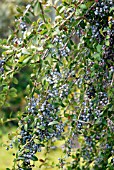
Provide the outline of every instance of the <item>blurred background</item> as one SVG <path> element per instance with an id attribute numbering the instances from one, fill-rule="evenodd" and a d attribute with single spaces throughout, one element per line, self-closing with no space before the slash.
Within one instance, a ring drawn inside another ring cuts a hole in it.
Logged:
<path id="1" fill-rule="evenodd" d="M 17 90 L 17 94 L 19 94 L 13 99 L 9 96 L 8 95 L 7 103 L 9 103 L 9 105 L 4 107 L 5 106 L 0 107 L 0 152 L 0 170 L 4 170 L 8 167 L 13 163 L 13 157 L 12 153 L 13 153 L 15 149 L 9 150 L 11 151 L 6 151 L 6 146 L 4 145 L 8 143 L 8 134 L 9 134 L 13 131 L 15 131 L 17 126 L 17 121 L 14 119 L 17 117 L 17 113 L 20 111 L 22 111 L 25 106 L 25 100 L 26 92 L 24 92 L 24 91 L 29 80 L 29 77 L 30 69 L 26 68 L 23 68 L 20 72 L 19 74 L 15 75 L 18 81 L 18 83 L 12 85 L 13 87 L 14 85 Z M 16 10 L 18 5 L 22 8 L 28 4 L 28 0 L 0 0 L 0 39 L 1 41 L 5 41 L 5 39 L 7 39 L 11 32 L 14 28 L 15 17 L 17 14 L 17 10 Z M 2 50 L 1 48 L 0 51 L 0 55 L 1 57 Z M 0 90 L 2 89 L 0 86 Z"/>
<path id="2" fill-rule="evenodd" d="M 12 28 L 14 27 L 15 15 L 17 14 L 17 10 L 16 9 L 18 5 L 23 7 L 24 6 L 26 6 L 28 2 L 27 0 L 0 0 L 0 38 L 7 38 L 10 33 Z"/>
<path id="3" fill-rule="evenodd" d="M 17 97 L 14 98 L 16 99 L 12 99 L 12 98 L 8 96 L 7 103 L 10 103 L 9 106 L 5 107 L 3 105 L 0 111 L 0 119 L 1 117 L 4 121 L 7 121 L 7 119 L 16 117 L 16 113 L 21 110 L 24 106 L 21 105 L 25 104 L 24 97 L 26 95 L 24 92 L 25 89 L 29 79 L 29 74 L 30 72 L 28 68 L 23 68 L 25 69 L 20 70 L 20 73 L 15 75 L 15 77 L 18 81 L 15 85 L 15 83 L 11 85 L 14 86 L 17 90 Z M 17 15 L 17 6 L 21 6 L 19 7 L 22 8 L 28 4 L 28 1 L 26 0 L 0 0 L 0 37 L 1 41 L 5 41 L 5 39 L 7 39 L 13 29 L 15 20 L 15 16 Z M 18 123 L 14 121 L 10 121 L 12 122 L 6 122 L 5 125 L 6 126 L 15 125 Z M 0 56 L 2 52 L 2 51 L 0 48 Z M 23 82 L 25 83 L 22 83 Z"/>

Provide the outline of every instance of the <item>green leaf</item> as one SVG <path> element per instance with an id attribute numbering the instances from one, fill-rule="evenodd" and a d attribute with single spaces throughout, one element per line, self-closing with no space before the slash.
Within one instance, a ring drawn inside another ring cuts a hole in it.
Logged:
<path id="1" fill-rule="evenodd" d="M 24 127 L 24 128 L 26 132 L 28 128 L 28 124 L 25 124 Z"/>
<path id="2" fill-rule="evenodd" d="M 43 126 L 38 126 L 39 129 L 44 130 L 45 130 L 45 127 Z"/>
<path id="3" fill-rule="evenodd" d="M 52 121 L 54 122 L 51 122 L 47 125 L 51 126 L 49 125 L 54 125 L 60 123 L 57 121 Z"/>
<path id="4" fill-rule="evenodd" d="M 106 40 L 105 43 L 106 46 L 109 46 L 110 44 L 109 40 Z"/>
<path id="5" fill-rule="evenodd" d="M 36 156 L 32 156 L 31 159 L 31 160 L 36 161 L 38 161 L 38 158 Z"/>
<path id="6" fill-rule="evenodd" d="M 20 156 L 16 159 L 19 160 L 24 160 L 25 158 Z"/>
<path id="7" fill-rule="evenodd" d="M 14 98 L 17 97 L 17 91 L 13 86 L 9 91 L 9 96 Z"/>
<path id="8" fill-rule="evenodd" d="M 56 16 L 55 19 L 56 20 L 62 19 L 62 17 L 60 16 Z"/>
<path id="9" fill-rule="evenodd" d="M 4 121 L 2 117 L 0 120 L 0 125 L 3 125 Z"/>
<path id="10" fill-rule="evenodd" d="M 17 11 L 22 14 L 24 12 L 18 7 L 17 6 Z"/>
<path id="11" fill-rule="evenodd" d="M 11 89 L 10 87 L 10 92 L 15 92 L 16 94 L 17 90 L 17 88 L 16 90 L 13 86 Z"/>
<path id="12" fill-rule="evenodd" d="M 4 93 L 8 91 L 9 89 L 9 87 L 8 86 L 4 86 L 2 92 Z"/>
<path id="13" fill-rule="evenodd" d="M 22 54 L 26 54 L 29 55 L 30 53 L 26 48 L 22 48 Z"/>
<path id="14" fill-rule="evenodd" d="M 68 170 L 72 170 L 72 167 L 68 166 Z"/>
<path id="15" fill-rule="evenodd" d="M 57 5 L 59 2 L 59 0 L 54 0 L 54 5 Z"/>
<path id="16" fill-rule="evenodd" d="M 53 133 L 53 129 L 52 128 L 48 128 L 48 131 L 51 133 Z"/>
<path id="17" fill-rule="evenodd" d="M 5 55 L 14 54 L 14 51 L 12 50 L 6 50 L 8 51 L 4 51 L 3 54 Z"/>
<path id="18" fill-rule="evenodd" d="M 97 48 L 97 52 L 100 53 L 102 49 L 102 45 L 98 44 L 96 48 Z"/>
<path id="19" fill-rule="evenodd" d="M 23 63 L 24 64 L 28 63 L 31 58 L 31 56 L 30 56 L 24 60 Z"/>
<path id="20" fill-rule="evenodd" d="M 40 10 L 40 6 L 38 1 L 37 1 L 34 7 L 34 15 L 37 16 L 38 16 Z"/>
<path id="21" fill-rule="evenodd" d="M 63 107 L 65 107 L 65 104 L 61 101 L 60 105 Z"/>
<path id="22" fill-rule="evenodd" d="M 21 63 L 25 64 L 28 63 L 28 62 L 31 58 L 31 56 L 23 56 L 25 55 L 21 56 L 18 62 Z"/>
<path id="23" fill-rule="evenodd" d="M 31 24 L 32 23 L 30 19 L 26 16 L 24 16 L 24 20 L 29 24 Z"/>
<path id="24" fill-rule="evenodd" d="M 113 157 L 112 156 L 108 159 L 108 163 L 111 163 L 111 161 Z"/>
<path id="25" fill-rule="evenodd" d="M 70 50 L 71 50 L 72 46 L 71 42 L 72 44 L 72 41 L 70 41 L 70 43 L 69 41 L 67 45 Z"/>
<path id="26" fill-rule="evenodd" d="M 56 67 L 58 72 L 60 72 L 59 64 L 57 62 Z"/>
<path id="27" fill-rule="evenodd" d="M 10 93 L 9 96 L 13 98 L 17 97 L 17 94 L 14 92 Z"/>
<path id="28" fill-rule="evenodd" d="M 93 55 L 94 59 L 100 61 L 101 59 L 100 53 L 97 53 Z"/>
<path id="29" fill-rule="evenodd" d="M 114 11 L 114 6 L 110 8 L 110 14 L 113 10 Z"/>
<path id="30" fill-rule="evenodd" d="M 18 80 L 14 77 L 13 76 L 13 80 L 12 80 L 14 84 L 18 84 Z"/>
<path id="31" fill-rule="evenodd" d="M 65 10 L 65 6 L 63 6 L 59 11 L 59 13 L 61 13 Z"/>
<path id="32" fill-rule="evenodd" d="M 81 4 L 80 7 L 82 9 L 87 9 L 87 6 L 85 4 Z"/>

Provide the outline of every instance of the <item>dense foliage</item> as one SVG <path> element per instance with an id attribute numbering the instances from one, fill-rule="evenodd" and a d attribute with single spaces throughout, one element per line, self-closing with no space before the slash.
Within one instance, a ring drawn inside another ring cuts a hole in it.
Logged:
<path id="1" fill-rule="evenodd" d="M 10 125 L 12 123 L 12 125 L 17 125 L 17 121 L 13 122 L 15 121 L 12 122 L 11 119 L 14 120 L 14 117 L 15 119 L 17 115 L 15 114 L 19 111 L 22 111 L 25 104 L 24 97 L 26 96 L 26 92 L 24 92 L 25 88 L 28 83 L 30 73 L 30 69 L 27 68 L 29 67 L 25 67 L 25 68 L 22 68 L 19 73 L 15 75 L 18 79 L 18 83 L 16 84 L 15 85 L 12 81 L 10 86 L 14 86 L 16 88 L 17 92 L 17 98 L 16 96 L 14 100 L 11 96 L 8 96 L 7 101 L 7 106 L 5 105 L 1 108 L 0 115 L 0 119 L 3 119 L 4 122 L 6 122 L 5 125 Z M 14 26 L 15 19 L 15 15 L 19 16 L 18 15 L 18 6 L 22 9 L 24 10 L 27 4 L 27 0 L 1 0 L 0 3 L 0 39 L 1 37 L 0 42 L 4 44 L 5 38 L 7 38 L 15 29 L 15 24 Z M 0 48 L 0 57 L 3 50 L 4 49 Z M 20 85 L 22 81 L 26 81 L 21 86 Z M 25 72 L 26 68 L 28 70 L 25 74 Z M 1 120 L 0 122 L 0 126 L 2 124 Z M 2 67 L 1 69 L 0 73 L 2 71 Z M 1 63 L 0 66 L 1 68 Z"/>
<path id="2" fill-rule="evenodd" d="M 15 86 L 12 86 L 12 82 L 17 85 L 18 81 L 16 76 L 23 68 L 28 67 L 30 70 L 30 78 L 25 89 L 27 96 L 25 97 L 27 105 L 24 112 L 18 112 L 18 125 L 17 134 L 8 136 L 11 142 L 7 149 L 16 144 L 19 149 L 15 155 L 13 170 L 32 170 L 34 166 L 34 162 L 38 160 L 36 153 L 42 151 L 43 147 L 47 148 L 47 152 L 49 152 L 51 145 L 54 140 L 59 140 L 64 139 L 64 157 L 60 158 L 57 165 L 51 163 L 53 168 L 58 166 L 58 169 L 79 170 L 85 169 L 86 170 L 92 169 L 99 170 L 112 170 L 114 165 L 114 117 L 113 113 L 114 107 L 113 89 L 114 53 L 114 36 L 113 1 L 111 0 L 97 0 L 93 1 L 73 0 L 63 0 L 60 4 L 57 0 L 53 2 L 49 1 L 40 1 L 34 0 L 27 5 L 24 13 L 19 7 L 18 10 L 19 13 L 15 23 L 15 30 L 9 37 L 7 41 L 1 43 L 4 50 L 0 63 L 1 82 L 0 105 L 7 105 L 7 99 L 10 95 L 14 100 L 17 93 Z M 80 145 L 79 148 L 75 145 L 77 139 Z M 68 162 L 66 158 L 71 157 L 72 161 Z M 73 148 L 77 148 L 74 153 Z"/>

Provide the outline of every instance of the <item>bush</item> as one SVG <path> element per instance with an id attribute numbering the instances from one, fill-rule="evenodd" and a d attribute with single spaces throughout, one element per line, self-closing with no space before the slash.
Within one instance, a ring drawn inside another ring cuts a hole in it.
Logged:
<path id="1" fill-rule="evenodd" d="M 113 10 L 113 4 L 112 0 L 105 0 L 85 1 L 65 0 L 60 3 L 57 0 L 50 4 L 50 1 L 38 1 L 36 0 L 27 5 L 25 12 L 18 8 L 19 16 L 16 18 L 15 31 L 3 45 L 4 51 L 2 55 L 1 64 L 1 86 L 2 90 L 0 97 L 1 105 L 5 104 L 9 95 L 14 100 L 17 92 L 16 88 L 11 86 L 12 81 L 16 83 L 15 74 L 19 73 L 21 69 L 27 66 L 31 68 L 30 79 L 26 86 L 26 101 L 27 105 L 24 112 L 19 112 L 18 117 L 18 128 L 16 136 L 11 141 L 11 145 L 8 147 L 12 147 L 12 143 L 16 143 L 18 148 L 12 169 L 25 170 L 32 170 L 34 166 L 33 162 L 38 161 L 36 153 L 42 151 L 42 147 L 48 147 L 47 151 L 48 153 L 53 140 L 65 139 L 65 146 L 64 150 L 65 156 L 60 159 L 58 165 L 51 165 L 54 166 L 58 166 L 58 169 L 66 169 L 70 170 L 74 169 L 78 170 L 87 169 L 85 170 L 93 169 L 98 170 L 103 169 L 112 170 L 114 162 L 114 148 L 113 144 L 114 130 L 114 126 L 113 105 L 114 101 L 113 94 L 113 73 L 114 69 L 113 60 L 114 50 L 113 52 L 114 21 L 112 16 Z M 80 145 L 74 152 L 72 152 L 73 148 L 77 147 L 75 139 L 79 141 Z M 71 162 L 66 161 L 67 157 L 73 158 Z M 51 17 L 55 16 L 54 21 Z M 31 21 L 33 17 L 35 21 Z M 65 130 L 67 126 L 69 130 Z"/>

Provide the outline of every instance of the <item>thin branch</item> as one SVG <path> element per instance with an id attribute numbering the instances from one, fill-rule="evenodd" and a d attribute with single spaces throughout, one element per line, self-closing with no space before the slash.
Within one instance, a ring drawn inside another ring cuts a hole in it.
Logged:
<path id="1" fill-rule="evenodd" d="M 44 10 L 41 2 L 39 2 L 40 7 L 43 19 L 46 24 L 46 21 L 44 15 Z"/>
<path id="2" fill-rule="evenodd" d="M 2 124 L 13 121 L 18 121 L 18 118 L 12 118 L 10 119 L 5 120 L 7 121 L 5 121 L 4 120 Z"/>

